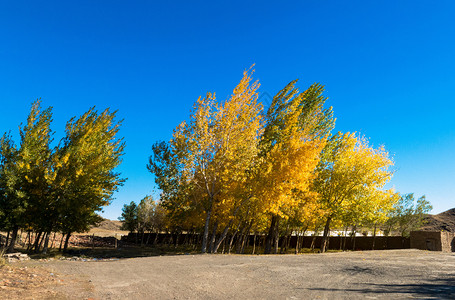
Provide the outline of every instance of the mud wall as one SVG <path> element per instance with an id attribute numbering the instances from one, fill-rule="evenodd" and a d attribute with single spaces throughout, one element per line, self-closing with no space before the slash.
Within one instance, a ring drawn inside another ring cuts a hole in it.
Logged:
<path id="1" fill-rule="evenodd" d="M 455 234 L 450 232 L 442 231 L 412 231 L 411 234 L 411 248 L 434 251 L 455 252 Z"/>
<path id="2" fill-rule="evenodd" d="M 360 237 L 350 238 L 352 237 L 337 237 L 329 237 L 329 249 L 337 250 L 341 249 L 348 250 L 373 250 L 396 249 L 406 249 L 410 248 L 410 239 L 401 237 Z M 150 233 L 141 234 L 132 233 L 122 237 L 122 242 L 136 244 L 142 244 L 140 243 L 151 245 L 156 243 L 159 244 L 169 244 L 200 243 L 201 239 L 198 234 L 168 234 L 162 233 L 158 234 L 154 233 Z M 301 248 L 309 248 L 313 245 L 315 249 L 320 248 L 322 237 L 320 236 L 305 236 L 300 238 Z M 256 246 L 261 246 L 264 244 L 265 236 L 256 236 Z M 292 236 L 289 244 L 289 248 L 295 248 L 297 243 L 297 236 Z M 250 234 L 248 242 L 251 247 L 254 241 L 254 236 Z M 283 242 L 283 237 L 280 241 L 281 246 Z"/>
<path id="3" fill-rule="evenodd" d="M 374 238 L 370 236 L 352 237 L 330 237 L 328 248 L 334 250 L 376 250 L 399 249 L 407 249 L 411 248 L 424 250 L 450 252 L 455 252 L 455 233 L 448 232 L 428 231 L 412 231 L 410 237 L 391 236 L 387 237 L 381 236 Z M 178 234 L 152 233 L 141 234 L 131 233 L 127 236 L 123 236 L 122 241 L 126 243 L 137 244 L 141 243 L 150 245 L 157 244 L 200 244 L 202 237 L 198 234 L 188 234 L 182 233 Z M 322 237 L 305 236 L 300 238 L 301 248 L 320 248 Z M 265 240 L 265 236 L 259 234 L 256 238 L 256 246 L 263 247 Z M 297 236 L 292 236 L 289 242 L 289 248 L 295 248 L 297 243 Z M 249 235 L 248 243 L 251 247 L 254 242 L 254 235 Z M 281 238 L 279 244 L 282 245 L 284 238 Z"/>

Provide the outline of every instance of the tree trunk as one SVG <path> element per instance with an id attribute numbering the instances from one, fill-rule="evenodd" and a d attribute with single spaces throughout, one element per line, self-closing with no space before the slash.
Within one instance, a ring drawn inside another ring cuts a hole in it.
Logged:
<path id="1" fill-rule="evenodd" d="M 330 223 L 332 218 L 330 217 L 328 217 L 324 228 L 323 239 L 322 237 L 320 252 L 321 250 L 321 254 L 322 253 L 326 252 L 328 246 L 328 242 L 330 229 Z"/>
<path id="2" fill-rule="evenodd" d="M 235 234 L 236 233 L 233 233 L 228 236 L 230 237 L 226 237 L 226 246 L 225 253 L 230 254 L 231 250 L 233 237 Z"/>
<path id="3" fill-rule="evenodd" d="M 284 254 L 285 249 L 286 247 L 286 243 L 289 227 L 290 226 L 286 225 L 286 228 L 283 239 L 281 243 L 280 252 L 280 254 Z"/>
<path id="4" fill-rule="evenodd" d="M 62 249 L 63 243 L 63 240 L 65 235 L 62 231 L 62 235 L 59 246 L 59 253 Z"/>
<path id="5" fill-rule="evenodd" d="M 67 252 L 67 248 L 68 248 L 69 241 L 71 234 L 72 233 L 68 232 L 66 237 L 64 246 L 63 251 L 63 252 Z"/>
<path id="6" fill-rule="evenodd" d="M 347 234 L 348 226 L 346 226 L 345 229 L 344 240 L 343 245 L 343 249 L 341 250 L 345 251 L 346 250 Z"/>
<path id="7" fill-rule="evenodd" d="M 222 254 L 226 253 L 225 252 L 225 248 L 227 239 L 225 237 L 222 244 L 223 244 L 222 250 Z"/>
<path id="8" fill-rule="evenodd" d="M 268 234 L 266 238 L 265 245 L 264 254 L 269 254 L 272 252 L 272 248 L 274 240 L 275 235 L 276 237 L 276 232 L 275 228 L 279 226 L 277 226 L 278 224 L 279 216 L 275 215 L 273 215 L 271 221 L 271 223 Z"/>
<path id="9" fill-rule="evenodd" d="M 315 241 L 317 236 L 316 235 L 316 231 L 313 235 L 313 237 L 310 247 L 311 250 L 313 251 L 315 247 Z"/>
<path id="10" fill-rule="evenodd" d="M 308 228 L 308 226 L 306 226 L 301 233 L 298 232 L 297 240 L 296 253 L 297 255 L 303 247 L 303 243 L 305 234 Z"/>
<path id="11" fill-rule="evenodd" d="M 217 253 L 218 249 L 221 244 L 226 238 L 228 232 L 233 223 L 234 219 L 231 219 L 227 226 L 224 229 L 221 235 L 215 244 L 213 253 Z"/>
<path id="12" fill-rule="evenodd" d="M 30 232 L 29 242 L 27 248 L 27 252 L 31 250 L 32 244 L 32 238 L 34 243 L 34 239 L 36 238 L 36 233 L 34 232 Z"/>
<path id="13" fill-rule="evenodd" d="M 377 224 L 374 224 L 373 238 L 372 245 L 372 250 L 376 249 L 375 248 L 375 244 L 376 234 Z"/>
<path id="14" fill-rule="evenodd" d="M 167 230 L 166 235 L 168 238 L 168 243 L 167 243 L 169 247 L 173 242 L 173 238 L 172 234 L 168 233 L 170 232 L 168 231 Z"/>
<path id="15" fill-rule="evenodd" d="M 296 241 L 295 254 L 298 254 L 299 252 L 300 235 L 300 233 L 298 230 L 296 236 Z"/>
<path id="16" fill-rule="evenodd" d="M 204 229 L 202 244 L 201 251 L 202 253 L 206 253 L 207 252 L 207 248 L 209 231 L 209 225 L 211 217 L 212 210 L 212 206 L 210 203 L 210 207 L 207 212 Z"/>
<path id="17" fill-rule="evenodd" d="M 149 240 L 152 233 L 151 229 L 148 233 L 146 243 L 147 246 L 149 244 Z"/>
<path id="18" fill-rule="evenodd" d="M 7 248 L 9 244 L 9 242 L 10 230 L 8 230 L 4 246 L 4 248 Z"/>
<path id="19" fill-rule="evenodd" d="M 279 220 L 281 219 L 278 219 L 275 228 L 273 240 L 274 240 L 274 249 L 273 253 L 276 254 L 278 254 L 279 241 L 280 237 L 279 232 Z"/>
<path id="20" fill-rule="evenodd" d="M 152 244 L 157 245 L 158 241 L 158 238 L 159 232 L 158 230 L 155 234 L 155 236 L 154 243 Z"/>
<path id="21" fill-rule="evenodd" d="M 245 231 L 247 232 L 243 235 L 242 241 L 241 239 L 240 254 L 244 254 L 245 249 L 245 245 L 248 245 L 249 243 L 249 231 Z"/>
<path id="22" fill-rule="evenodd" d="M 19 229 L 18 226 L 14 226 L 12 232 L 11 236 L 11 240 L 8 247 L 7 252 L 14 252 L 14 249 L 16 241 L 18 230 Z"/>
<path id="23" fill-rule="evenodd" d="M 56 232 L 55 231 L 53 237 L 52 242 L 50 248 L 52 249 L 53 248 L 56 236 Z"/>
<path id="24" fill-rule="evenodd" d="M 37 233 L 35 233 L 35 237 L 33 245 L 31 249 L 29 250 L 34 251 L 38 248 L 38 246 L 39 242 L 41 238 L 42 233 L 41 231 Z"/>
<path id="25" fill-rule="evenodd" d="M 187 246 L 188 244 L 190 233 L 187 231 L 184 238 L 183 245 Z"/>
<path id="26" fill-rule="evenodd" d="M 44 244 L 42 252 L 43 254 L 47 254 L 48 247 L 50 235 L 50 232 L 47 232 L 46 231 Z"/>
<path id="27" fill-rule="evenodd" d="M 177 248 L 179 244 L 179 239 L 181 234 L 179 230 L 178 232 L 177 230 L 175 239 L 174 243 L 174 247 Z"/>
<path id="28" fill-rule="evenodd" d="M 286 243 L 286 247 L 285 251 L 286 249 L 285 253 L 290 247 L 291 240 L 292 236 L 292 232 L 293 232 L 292 230 L 291 233 L 288 234 L 288 237 Z"/>
<path id="29" fill-rule="evenodd" d="M 238 232 L 238 228 L 239 229 L 237 226 L 237 230 L 232 234 L 230 241 L 228 250 L 228 254 L 232 253 L 231 252 L 233 241 L 235 237 Z"/>
<path id="30" fill-rule="evenodd" d="M 41 248 L 41 245 L 42 247 L 44 241 L 47 236 L 47 232 L 44 232 L 44 235 L 42 235 L 41 240 L 40 240 L 37 248 L 34 249 L 35 253 L 38 253 Z"/>
<path id="31" fill-rule="evenodd" d="M 19 231 L 19 227 L 18 226 L 14 226 L 13 228 L 13 232 L 11 234 L 11 242 L 10 240 L 7 252 L 14 252 L 14 246 L 16 245 L 17 233 Z M 8 244 L 9 243 L 5 244 L 8 245 Z"/>
<path id="32" fill-rule="evenodd" d="M 202 242 L 203 234 L 198 234 L 196 240 L 196 245 L 202 245 Z"/>
<path id="33" fill-rule="evenodd" d="M 256 243 L 256 239 L 257 233 L 255 230 L 253 241 L 253 245 L 252 254 L 255 254 Z"/>
<path id="34" fill-rule="evenodd" d="M 352 234 L 352 250 L 355 251 L 355 243 L 356 239 L 355 241 L 356 235 L 356 225 L 354 225 L 352 231 L 353 231 Z"/>
<path id="35" fill-rule="evenodd" d="M 27 244 L 27 242 L 30 246 L 31 232 L 29 231 L 28 230 L 24 245 L 24 248 Z"/>
<path id="36" fill-rule="evenodd" d="M 241 250 L 241 245 L 243 241 L 244 237 L 244 235 L 246 228 L 247 227 L 243 226 L 241 231 L 238 236 L 238 239 L 236 241 L 236 253 L 239 254 L 240 254 Z"/>
<path id="37" fill-rule="evenodd" d="M 242 241 L 241 250 L 241 254 L 244 254 L 245 249 L 245 245 L 248 246 L 249 244 L 249 236 L 251 228 L 253 224 L 253 220 L 251 220 L 248 228 L 244 237 Z"/>
<path id="38" fill-rule="evenodd" d="M 307 229 L 308 231 L 308 225 L 303 231 L 301 235 L 301 240 L 300 238 L 301 242 L 299 244 L 299 253 L 301 249 L 304 248 L 304 239 Z"/>
<path id="39" fill-rule="evenodd" d="M 281 247 L 280 252 L 281 254 L 285 254 L 287 250 L 288 239 L 289 227 L 289 223 L 288 225 L 287 223 L 286 228 L 282 243 L 281 242 Z M 292 234 L 292 229 L 291 231 L 291 236 Z"/>
<path id="40" fill-rule="evenodd" d="M 209 247 L 208 252 L 210 253 L 214 253 L 215 249 L 216 231 L 217 233 L 218 222 L 216 221 L 213 227 L 212 233 L 210 237 Z"/>

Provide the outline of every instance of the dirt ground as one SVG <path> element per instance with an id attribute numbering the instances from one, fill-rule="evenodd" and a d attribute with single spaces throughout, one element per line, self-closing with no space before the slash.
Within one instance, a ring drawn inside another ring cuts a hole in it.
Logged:
<path id="1" fill-rule="evenodd" d="M 375 251 L 296 255 L 191 255 L 161 256 L 123 259 L 112 261 L 32 261 L 25 263 L 30 267 L 35 266 L 66 280 L 69 284 L 56 284 L 52 291 L 58 295 L 65 295 L 69 299 L 268 299 L 397 299 L 410 298 L 433 299 L 455 299 L 455 254 L 414 250 L 388 250 L 386 251 Z"/>
<path id="2" fill-rule="evenodd" d="M 0 265 L 0 299 L 63 299 L 68 299 L 68 292 L 72 291 L 73 295 L 79 292 L 86 293 L 92 291 L 93 286 L 84 281 L 77 280 L 75 276 L 70 275 L 66 276 L 50 272 L 45 268 L 31 264 L 14 264 Z"/>

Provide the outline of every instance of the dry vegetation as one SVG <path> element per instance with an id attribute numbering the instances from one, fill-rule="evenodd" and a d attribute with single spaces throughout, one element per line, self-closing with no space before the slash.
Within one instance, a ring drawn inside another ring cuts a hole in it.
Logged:
<path id="1" fill-rule="evenodd" d="M 56 287 L 60 285 L 69 284 L 63 277 L 48 271 L 43 268 L 19 265 L 10 264 L 6 265 L 0 266 L 0 299 L 67 299 L 64 295 L 56 291 Z"/>
<path id="2" fill-rule="evenodd" d="M 117 237 L 119 240 L 122 235 L 128 235 L 128 231 L 121 230 L 121 222 L 116 220 L 103 219 L 103 221 L 96 227 L 92 227 L 88 233 L 78 233 L 78 235 L 93 235 L 103 237 Z"/>

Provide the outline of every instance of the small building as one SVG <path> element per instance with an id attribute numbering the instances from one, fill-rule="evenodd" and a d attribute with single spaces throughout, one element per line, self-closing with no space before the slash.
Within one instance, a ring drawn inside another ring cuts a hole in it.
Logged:
<path id="1" fill-rule="evenodd" d="M 410 235 L 410 247 L 417 249 L 434 251 L 455 252 L 455 233 L 444 231 L 412 231 Z"/>

